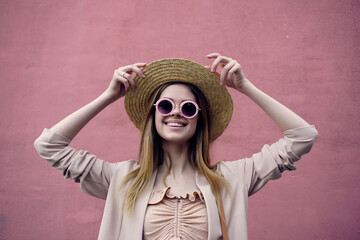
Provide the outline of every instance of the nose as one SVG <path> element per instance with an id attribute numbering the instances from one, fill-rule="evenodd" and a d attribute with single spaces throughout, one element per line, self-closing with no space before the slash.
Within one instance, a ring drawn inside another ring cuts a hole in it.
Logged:
<path id="1" fill-rule="evenodd" d="M 172 115 L 176 115 L 181 116 L 180 105 L 181 104 L 175 104 L 175 107 L 172 113 Z"/>

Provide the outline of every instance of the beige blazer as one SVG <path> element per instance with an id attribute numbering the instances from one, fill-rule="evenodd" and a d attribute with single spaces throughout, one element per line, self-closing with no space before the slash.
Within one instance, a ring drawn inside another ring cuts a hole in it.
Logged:
<path id="1" fill-rule="evenodd" d="M 40 156 L 47 160 L 52 166 L 62 171 L 65 178 L 70 178 L 80 183 L 81 189 L 86 193 L 106 200 L 105 206 L 98 238 L 102 240 L 123 239 L 142 239 L 143 233 L 143 223 L 148 201 L 158 172 L 154 171 L 150 184 L 141 194 L 136 202 L 133 215 L 122 214 L 122 203 L 124 196 L 123 192 L 117 193 L 118 186 L 124 176 L 139 166 L 135 160 L 131 160 L 114 163 L 103 161 L 83 150 L 78 151 L 69 146 L 70 140 L 52 131 L 45 129 L 40 137 L 36 140 L 34 145 Z M 222 196 L 228 232 L 229 239 L 247 239 L 247 226 L 246 221 L 247 217 L 248 197 L 256 192 L 265 185 L 267 181 L 279 178 L 284 170 L 296 170 L 294 162 L 300 159 L 301 154 L 308 153 L 317 137 L 317 132 L 314 126 L 310 126 L 284 131 L 285 136 L 270 146 L 266 144 L 260 151 L 249 158 L 219 163 L 217 170 L 229 182 L 234 194 L 233 202 L 224 192 Z M 221 227 L 215 199 L 209 184 L 201 174 L 196 174 L 196 184 L 204 196 L 208 217 L 208 239 L 222 239 Z"/>

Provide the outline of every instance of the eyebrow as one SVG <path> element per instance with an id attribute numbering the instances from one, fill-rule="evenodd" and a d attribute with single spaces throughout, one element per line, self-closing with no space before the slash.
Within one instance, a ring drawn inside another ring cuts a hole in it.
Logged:
<path id="1" fill-rule="evenodd" d="M 181 101 L 181 103 L 185 101 L 191 101 L 196 102 L 196 100 L 190 99 L 185 99 Z M 173 102 L 177 102 L 175 100 L 169 97 L 162 97 L 165 98 L 172 100 Z"/>

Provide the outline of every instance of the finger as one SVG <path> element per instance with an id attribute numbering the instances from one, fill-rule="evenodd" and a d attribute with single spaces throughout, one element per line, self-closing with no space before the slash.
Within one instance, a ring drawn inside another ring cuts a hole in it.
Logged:
<path id="1" fill-rule="evenodd" d="M 217 68 L 221 61 L 221 57 L 219 55 L 214 61 L 211 66 L 211 70 L 212 72 L 216 72 Z"/>
<path id="2" fill-rule="evenodd" d="M 221 74 L 220 78 L 221 82 L 226 83 L 224 82 L 231 79 L 228 79 L 228 72 L 234 67 L 237 62 L 234 60 L 231 61 L 224 66 L 221 72 Z"/>
<path id="3" fill-rule="evenodd" d="M 216 58 L 222 54 L 216 53 L 211 53 L 206 56 L 209 58 Z"/>
<path id="4" fill-rule="evenodd" d="M 134 65 L 138 67 L 143 67 L 148 63 L 135 63 Z"/>
<path id="5" fill-rule="evenodd" d="M 240 64 L 237 64 L 239 63 L 235 60 L 232 61 L 228 64 L 229 66 L 230 67 L 226 77 L 227 78 L 231 80 L 233 76 L 233 74 L 237 72 L 239 69 Z"/>
<path id="6" fill-rule="evenodd" d="M 140 68 L 141 67 L 143 67 L 147 64 L 145 63 L 134 63 L 136 64 L 126 66 L 124 67 L 119 68 L 118 70 L 121 72 L 128 72 L 130 75 L 133 71 L 134 72 L 140 76 L 140 77 L 144 78 L 145 76 Z"/>
<path id="7" fill-rule="evenodd" d="M 141 68 L 145 67 L 147 63 L 135 63 L 134 65 L 141 71 L 136 73 L 141 77 L 144 78 L 145 76 L 142 71 Z"/>
<path id="8" fill-rule="evenodd" d="M 136 84 L 130 73 L 124 72 L 122 72 L 118 70 L 116 70 L 115 73 L 119 80 L 120 79 L 121 79 L 127 82 L 128 86 L 131 85 L 132 89 L 135 90 L 136 88 Z"/>
<path id="9" fill-rule="evenodd" d="M 129 87 L 129 83 L 127 79 L 120 77 L 120 82 L 124 85 L 126 93 L 128 91 L 130 86 Z"/>
<path id="10" fill-rule="evenodd" d="M 128 80 L 127 80 L 121 76 L 117 75 L 114 75 L 113 79 L 111 80 L 114 81 L 116 84 L 118 88 L 119 86 L 121 92 L 122 87 L 124 87 L 125 91 L 127 91 L 129 87 Z"/>
<path id="11" fill-rule="evenodd" d="M 221 84 L 225 84 L 227 83 L 228 85 L 230 79 L 228 77 L 228 73 L 230 69 L 234 67 L 237 62 L 234 60 L 231 61 L 225 65 L 221 72 L 220 78 L 220 82 Z"/>
<path id="12" fill-rule="evenodd" d="M 219 55 L 214 61 L 212 65 L 211 70 L 213 72 L 215 72 L 219 64 L 222 63 L 227 64 L 228 62 L 233 60 L 233 59 Z"/>
<path id="13" fill-rule="evenodd" d="M 121 72 L 125 72 L 123 71 L 127 72 L 132 71 L 133 67 L 137 67 L 138 68 L 143 67 L 147 64 L 145 63 L 137 63 L 133 64 L 125 66 L 119 67 L 117 70 Z"/>
<path id="14" fill-rule="evenodd" d="M 124 74 L 123 75 L 123 79 L 124 77 L 127 81 L 128 79 L 128 82 L 133 90 L 135 91 L 136 89 L 136 84 L 132 76 L 130 75 L 132 74 L 126 73 Z"/>
<path id="15" fill-rule="evenodd" d="M 137 66 L 135 66 L 131 69 L 132 71 L 133 72 L 134 72 L 140 76 L 140 77 L 145 78 L 145 76 L 141 69 Z"/>
<path id="16" fill-rule="evenodd" d="M 125 69 L 121 68 L 117 70 L 115 70 L 114 77 L 116 75 L 126 79 L 126 75 L 130 75 L 131 74 L 127 73 L 128 72 L 123 70 Z"/>
<path id="17" fill-rule="evenodd" d="M 216 75 L 218 75 L 216 76 L 220 78 L 220 74 L 217 72 L 212 72 Z M 207 69 L 211 71 L 211 67 L 209 66 L 205 66 Z"/>
<path id="18" fill-rule="evenodd" d="M 241 69 L 241 67 L 239 63 L 236 63 L 229 71 L 227 76 L 230 80 L 231 79 L 234 77 L 234 74 L 239 73 L 240 73 Z M 241 78 L 241 75 L 240 76 Z"/>

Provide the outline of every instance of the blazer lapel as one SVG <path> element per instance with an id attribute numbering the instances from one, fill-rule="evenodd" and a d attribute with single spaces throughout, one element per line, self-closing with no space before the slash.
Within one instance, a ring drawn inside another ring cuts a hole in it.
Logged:
<path id="1" fill-rule="evenodd" d="M 157 170 L 155 170 L 150 181 L 149 185 L 144 190 L 138 197 L 136 201 L 133 214 L 124 218 L 122 231 L 121 236 L 127 237 L 125 238 L 127 239 L 137 239 L 141 240 L 143 236 L 143 225 L 145 217 L 146 210 L 151 193 L 152 192 L 155 181 L 157 174 Z M 124 239 L 122 238 L 120 237 L 120 239 Z"/>
<path id="2" fill-rule="evenodd" d="M 215 197 L 214 196 L 210 185 L 204 176 L 197 172 L 196 173 L 196 184 L 202 193 L 204 197 L 207 211 L 208 219 L 208 239 L 217 239 L 221 238 L 222 235 L 219 216 Z"/>

